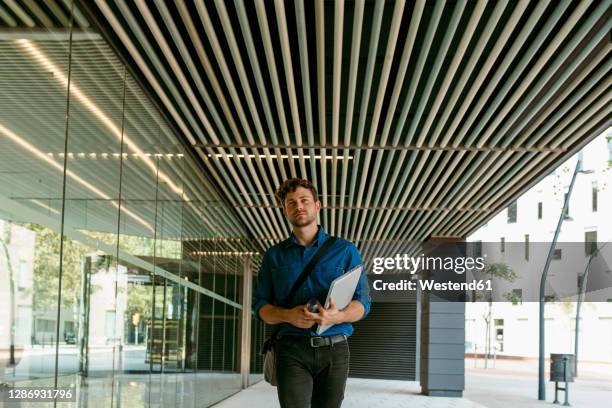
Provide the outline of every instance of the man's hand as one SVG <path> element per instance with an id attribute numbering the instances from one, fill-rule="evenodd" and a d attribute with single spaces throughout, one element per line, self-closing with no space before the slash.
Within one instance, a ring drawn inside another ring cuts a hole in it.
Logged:
<path id="1" fill-rule="evenodd" d="M 307 305 L 299 305 L 287 310 L 287 322 L 291 324 L 296 327 L 306 329 L 311 328 L 316 322 L 312 315 L 318 315 L 308 312 Z"/>
<path id="2" fill-rule="evenodd" d="M 354 322 L 360 320 L 365 312 L 364 306 L 358 300 L 352 300 L 347 307 L 342 310 L 338 310 L 334 301 L 330 298 L 330 306 L 326 309 L 318 302 L 318 313 L 308 312 L 308 305 L 300 305 L 290 309 L 274 306 L 270 304 L 264 305 L 259 312 L 260 317 L 268 324 L 289 323 L 296 327 L 306 329 L 310 328 L 315 324 L 324 325 L 337 324 L 347 322 Z"/>
<path id="3" fill-rule="evenodd" d="M 325 325 L 338 324 L 344 322 L 344 314 L 342 311 L 338 310 L 333 299 L 330 298 L 329 306 L 326 310 L 319 302 L 318 306 L 319 313 L 312 313 L 306 310 L 306 317 L 312 319 L 316 323 L 320 325 Z"/>

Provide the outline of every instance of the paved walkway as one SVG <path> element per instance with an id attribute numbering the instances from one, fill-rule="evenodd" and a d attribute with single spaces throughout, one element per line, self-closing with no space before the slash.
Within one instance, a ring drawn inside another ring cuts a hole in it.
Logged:
<path id="1" fill-rule="evenodd" d="M 427 397 L 420 394 L 420 385 L 416 382 L 362 379 L 349 378 L 343 408 L 511 408 L 553 408 L 557 406 L 552 404 L 554 396 L 554 383 L 546 382 L 547 390 L 546 401 L 537 401 L 537 360 L 519 361 L 497 360 L 495 368 L 490 365 L 488 369 L 483 369 L 483 361 L 479 359 L 477 369 L 472 359 L 466 359 L 466 384 L 463 398 L 451 398 Z M 574 408 L 601 408 L 609 406 L 612 394 L 612 364 L 580 364 L 579 369 L 579 376 L 574 383 L 570 383 L 569 401 Z M 214 406 L 214 408 L 274 408 L 279 407 L 276 396 L 276 389 L 262 381 Z M 559 391 L 559 399 L 563 403 L 564 394 Z"/>
<path id="2" fill-rule="evenodd" d="M 465 398 L 426 397 L 420 394 L 420 385 L 415 382 L 363 379 L 349 378 L 342 408 L 432 408 L 484 408 L 486 407 Z M 276 395 L 276 388 L 262 381 L 212 407 L 217 408 L 275 408 L 279 407 Z"/>
<path id="3" fill-rule="evenodd" d="M 464 397 L 491 408 L 534 408 L 557 407 L 551 403 L 554 398 L 554 383 L 548 381 L 548 372 L 546 372 L 546 401 L 537 401 L 538 368 L 536 360 L 519 361 L 497 360 L 495 368 L 483 369 L 484 362 L 480 359 L 477 364 L 478 368 L 474 368 L 473 359 L 466 359 L 466 380 Z M 580 363 L 578 368 L 579 376 L 574 382 L 569 384 L 569 403 L 576 408 L 601 408 L 609 406 L 612 394 L 612 364 Z M 560 390 L 558 398 L 563 404 L 564 394 Z"/>

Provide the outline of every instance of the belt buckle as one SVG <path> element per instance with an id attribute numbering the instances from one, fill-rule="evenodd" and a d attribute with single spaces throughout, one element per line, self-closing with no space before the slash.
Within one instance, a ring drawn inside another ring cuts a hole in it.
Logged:
<path id="1" fill-rule="evenodd" d="M 315 340 L 316 340 L 324 338 L 320 336 L 313 336 L 315 337 L 310 337 L 310 346 L 313 348 L 317 348 L 321 346 L 315 344 Z"/>

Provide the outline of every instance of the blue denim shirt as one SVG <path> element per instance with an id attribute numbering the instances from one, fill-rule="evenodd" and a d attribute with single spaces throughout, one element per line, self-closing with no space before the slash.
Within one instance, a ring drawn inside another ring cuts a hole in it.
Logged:
<path id="1" fill-rule="evenodd" d="M 324 304 L 332 281 L 345 272 L 362 263 L 361 257 L 357 248 L 352 242 L 339 238 L 319 260 L 316 266 L 307 279 L 297 292 L 292 302 L 288 305 L 279 305 L 287 296 L 292 286 L 315 253 L 328 237 L 324 229 L 319 225 L 319 231 L 311 247 L 305 247 L 298 243 L 293 234 L 286 240 L 270 248 L 264 255 L 253 296 L 253 310 L 256 317 L 261 320 L 259 311 L 263 305 L 270 304 L 289 308 L 308 303 L 311 298 L 316 297 L 320 303 Z M 353 299 L 362 303 L 365 310 L 364 317 L 369 313 L 371 301 L 368 284 L 364 268 L 359 281 Z M 288 323 L 282 323 L 278 335 L 293 335 L 316 336 L 316 325 L 309 329 L 298 328 Z M 327 336 L 342 334 L 349 336 L 353 333 L 353 325 L 347 322 L 332 326 L 321 335 Z"/>

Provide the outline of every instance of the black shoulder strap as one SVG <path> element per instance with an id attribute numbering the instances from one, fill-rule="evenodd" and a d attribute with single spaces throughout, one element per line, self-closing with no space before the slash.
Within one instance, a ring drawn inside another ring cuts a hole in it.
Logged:
<path id="1" fill-rule="evenodd" d="M 288 295 L 285 299 L 285 302 L 280 306 L 287 306 L 293 298 L 302 284 L 303 284 L 320 259 L 335 242 L 337 238 L 333 236 L 328 236 L 327 240 L 323 244 L 317 251 L 306 266 L 299 277 L 294 283 Z M 263 344 L 261 353 L 264 354 L 269 350 L 277 335 L 280 330 L 281 324 L 276 324 L 269 338 Z"/>
<path id="2" fill-rule="evenodd" d="M 311 259 L 293 285 L 288 295 L 285 299 L 283 305 L 289 305 L 291 301 L 301 286 L 305 281 L 320 259 L 335 242 L 336 242 L 337 238 L 333 236 L 329 236 L 326 240 Z"/>

